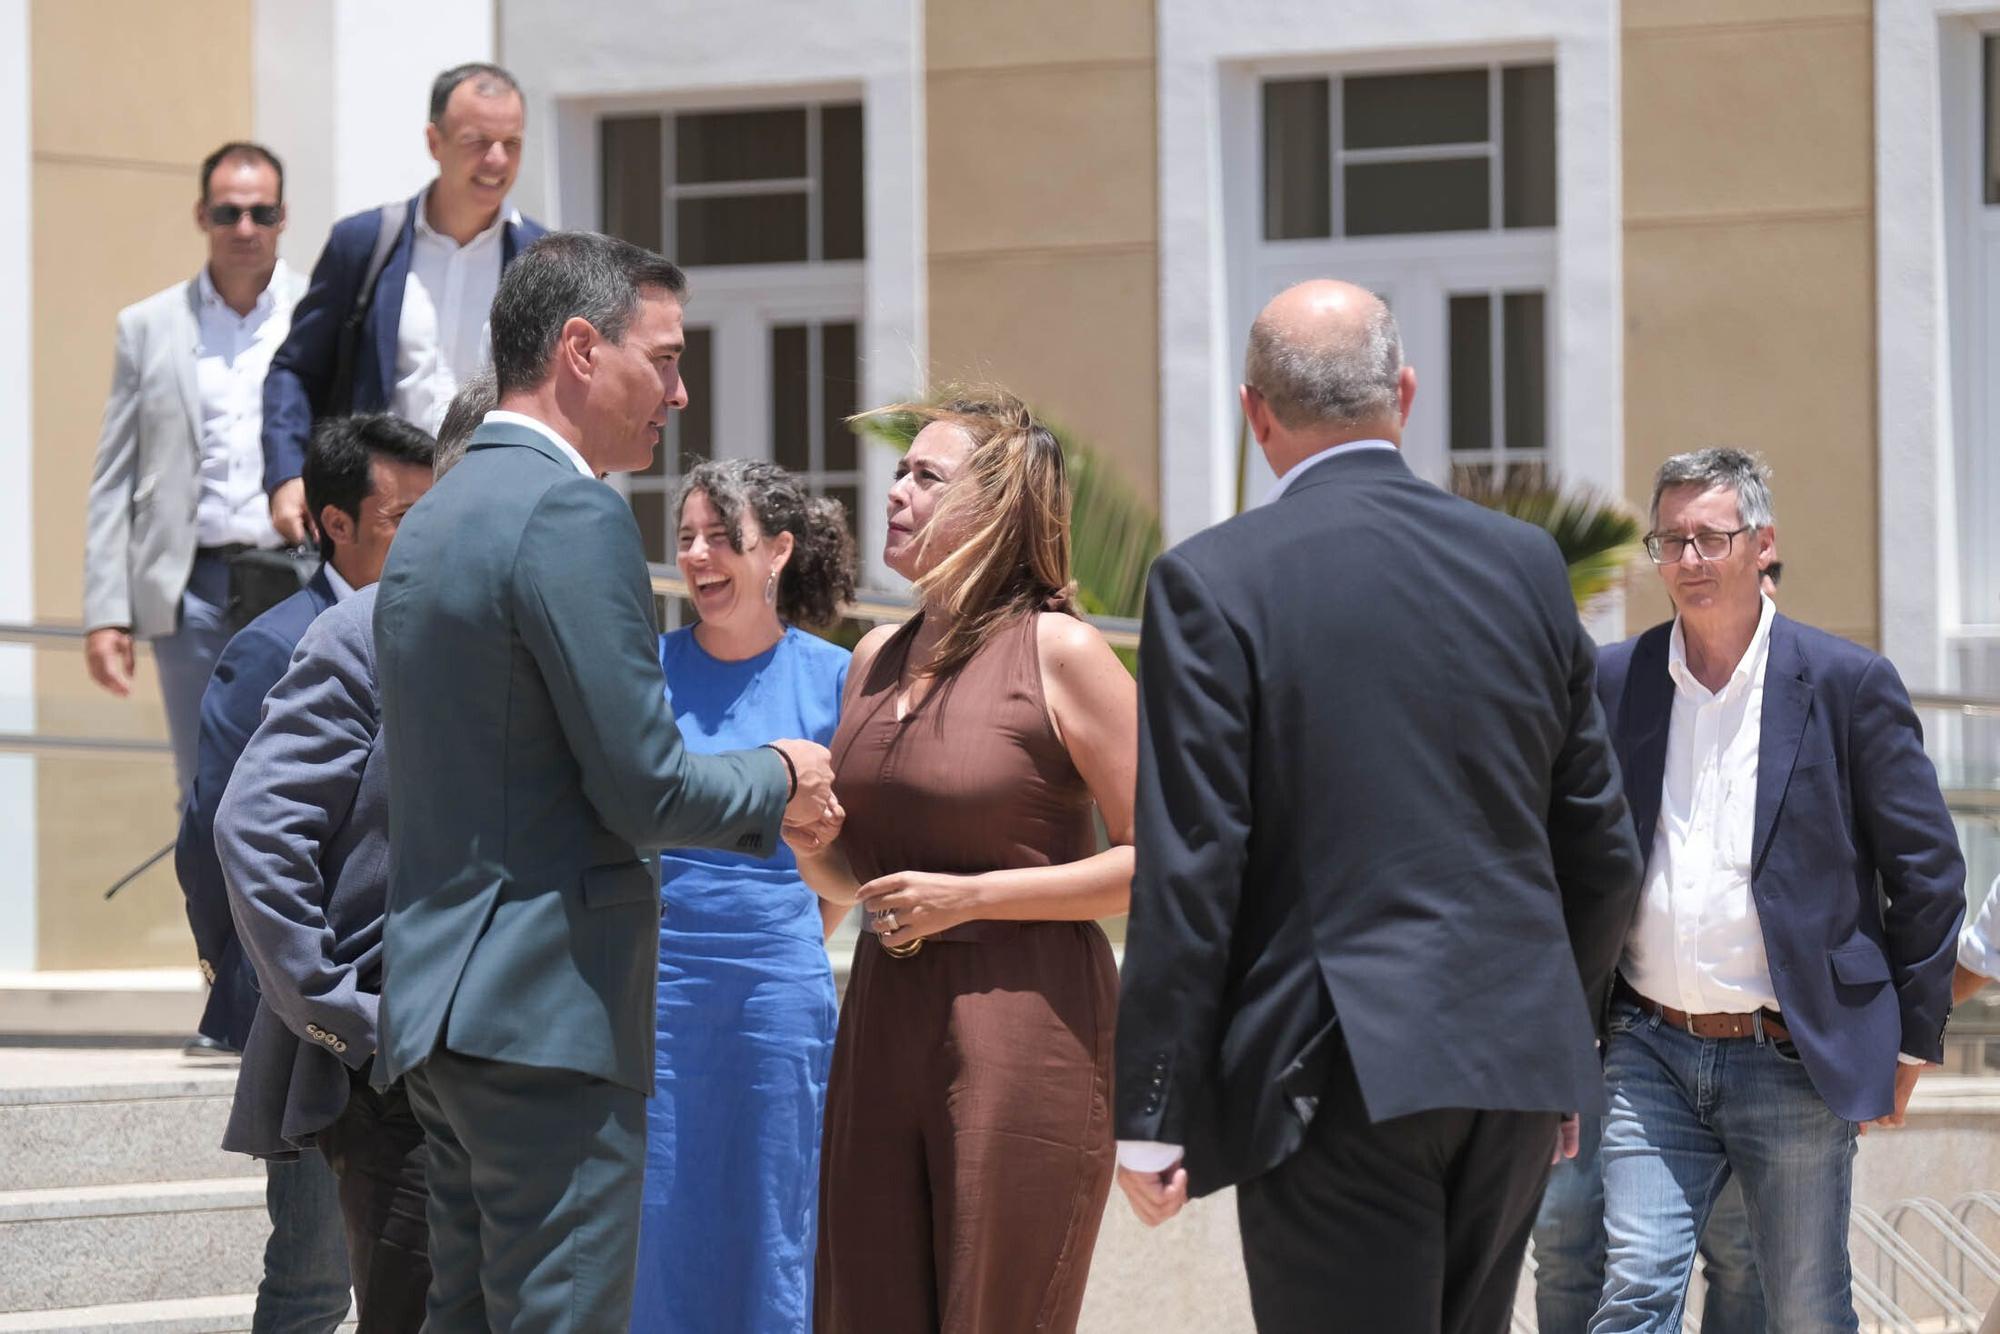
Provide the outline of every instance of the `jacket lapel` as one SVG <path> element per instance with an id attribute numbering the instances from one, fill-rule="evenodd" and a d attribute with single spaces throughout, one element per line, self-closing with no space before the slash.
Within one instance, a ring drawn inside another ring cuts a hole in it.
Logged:
<path id="1" fill-rule="evenodd" d="M 1751 865 L 1753 877 L 1763 863 L 1806 728 L 1812 701 L 1812 686 L 1793 623 L 1782 615 L 1774 617 L 1770 635 L 1762 708 Z"/>
<path id="2" fill-rule="evenodd" d="M 174 361 L 176 380 L 189 422 L 189 440 L 198 460 L 201 452 L 201 410 L 197 371 L 197 363 L 200 352 L 200 285 L 198 276 L 187 283 L 185 291 L 186 300 L 177 307 L 176 326 L 173 332 L 176 354 Z"/>
<path id="3" fill-rule="evenodd" d="M 1666 659 L 1672 625 L 1671 621 L 1641 636 L 1634 648 L 1617 720 L 1617 747 L 1626 766 L 1626 787 L 1642 855 L 1650 857 L 1661 801 L 1674 690 Z"/>

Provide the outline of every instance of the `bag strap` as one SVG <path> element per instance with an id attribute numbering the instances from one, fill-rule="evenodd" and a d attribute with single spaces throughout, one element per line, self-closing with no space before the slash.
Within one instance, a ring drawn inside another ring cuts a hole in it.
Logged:
<path id="1" fill-rule="evenodd" d="M 372 308 L 381 275 L 396 244 L 408 215 L 408 201 L 397 201 L 382 207 L 377 236 L 363 278 L 342 328 L 337 352 L 335 375 L 325 415 L 341 415 L 351 410 L 354 374 L 365 323 Z"/>

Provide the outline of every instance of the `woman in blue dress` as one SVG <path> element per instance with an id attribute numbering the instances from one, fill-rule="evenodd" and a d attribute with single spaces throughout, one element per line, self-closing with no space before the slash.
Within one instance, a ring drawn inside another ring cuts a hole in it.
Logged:
<path id="1" fill-rule="evenodd" d="M 846 909 L 827 907 L 804 885 L 789 847 L 766 859 L 706 850 L 669 850 L 662 856 L 663 913 L 657 1006 L 656 1092 L 648 1108 L 648 1146 L 632 1330 L 644 1334 L 789 1334 L 810 1329 L 822 1114 L 837 1004 L 823 939 Z M 697 752 L 729 751 L 792 736 L 828 743 L 836 726 L 849 653 L 798 628 L 831 622 L 854 591 L 854 548 L 840 504 L 811 497 L 793 476 L 766 462 L 724 461 L 703 463 L 689 471 L 678 495 L 678 564 L 701 622 L 662 636 L 659 647 L 668 696 L 687 746 Z"/>

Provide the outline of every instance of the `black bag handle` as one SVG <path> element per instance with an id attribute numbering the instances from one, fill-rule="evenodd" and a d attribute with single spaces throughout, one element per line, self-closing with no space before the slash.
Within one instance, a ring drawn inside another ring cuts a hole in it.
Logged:
<path id="1" fill-rule="evenodd" d="M 334 376 L 325 406 L 319 416 L 344 415 L 352 410 L 354 375 L 365 324 L 373 305 L 381 274 L 398 239 L 408 214 L 408 201 L 399 201 L 383 206 L 376 241 L 354 301 L 341 327 L 337 344 Z"/>

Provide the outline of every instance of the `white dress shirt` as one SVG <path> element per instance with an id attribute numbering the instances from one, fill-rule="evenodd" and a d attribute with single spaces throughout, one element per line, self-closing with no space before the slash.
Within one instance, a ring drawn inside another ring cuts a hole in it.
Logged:
<path id="1" fill-rule="evenodd" d="M 333 593 L 336 604 L 344 601 L 356 591 L 341 575 L 330 560 L 322 564 L 321 568 Z"/>
<path id="2" fill-rule="evenodd" d="M 1635 990 L 1657 1003 L 1694 1013 L 1747 1013 L 1778 1006 L 1751 886 L 1751 862 L 1765 678 L 1775 604 L 1763 597 L 1760 621 L 1748 647 L 1720 691 L 1710 692 L 1687 666 L 1682 622 L 1675 620 L 1667 663 L 1674 687 L 1658 820 L 1637 917 L 1626 944 L 1620 971 Z"/>
<path id="3" fill-rule="evenodd" d="M 2000 979 L 2000 877 L 1996 877 L 1977 916 L 1967 924 L 1961 935 L 1958 950 L 1958 963 L 1970 972 L 1989 979 Z"/>
<path id="4" fill-rule="evenodd" d="M 1392 442 L 1380 439 L 1367 439 L 1346 442 L 1324 449 L 1304 459 L 1285 472 L 1265 498 L 1263 503 L 1268 504 L 1275 502 L 1288 490 L 1292 483 L 1309 469 L 1326 460 L 1346 453 L 1383 449 L 1394 450 L 1399 447 Z"/>
<path id="5" fill-rule="evenodd" d="M 482 419 L 482 423 L 509 424 L 533 430 L 558 446 L 564 454 L 584 476 L 594 478 L 598 476 L 575 447 L 546 424 L 527 415 L 504 410 L 495 409 L 488 412 Z"/>
<path id="6" fill-rule="evenodd" d="M 433 228 L 427 220 L 428 191 L 416 211 L 410 264 L 398 325 L 395 377 L 390 406 L 397 415 L 434 433 L 459 385 L 490 364 L 490 310 L 501 275 L 504 227 L 519 215 L 503 207 L 493 224 L 462 246 Z"/>
<path id="7" fill-rule="evenodd" d="M 199 309 L 195 377 L 199 401 L 200 489 L 196 512 L 197 544 L 203 547 L 243 544 L 267 548 L 279 545 L 264 492 L 261 432 L 263 383 L 273 355 L 288 333 L 293 302 L 282 294 L 294 289 L 284 278 L 282 260 L 249 313 L 239 316 L 219 294 L 205 265 L 198 276 Z"/>

